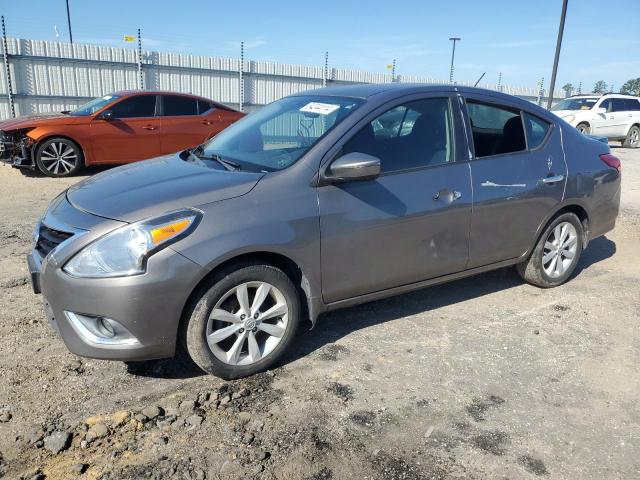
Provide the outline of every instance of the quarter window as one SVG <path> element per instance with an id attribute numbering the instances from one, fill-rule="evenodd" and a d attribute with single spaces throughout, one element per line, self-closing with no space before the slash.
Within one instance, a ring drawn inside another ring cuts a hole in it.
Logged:
<path id="1" fill-rule="evenodd" d="M 110 109 L 113 113 L 113 118 L 123 118 L 146 117 L 153 117 L 155 113 L 156 95 L 138 95 L 136 96 L 127 98 L 116 104 Z"/>
<path id="2" fill-rule="evenodd" d="M 451 111 L 448 98 L 434 98 L 415 101 L 390 109 L 366 125 L 343 146 L 343 153 L 360 152 L 375 156 L 381 160 L 381 172 L 390 172 L 442 164 L 453 161 L 453 141 Z"/>
<path id="3" fill-rule="evenodd" d="M 525 135 L 521 116 L 519 111 L 471 101 L 467 101 L 467 109 L 469 114 L 476 158 L 522 151 L 526 149 Z"/>
<path id="4" fill-rule="evenodd" d="M 198 115 L 198 101 L 195 99 L 183 96 L 172 95 L 163 96 L 163 116 L 177 116 Z"/>
<path id="5" fill-rule="evenodd" d="M 523 112 L 528 148 L 533 149 L 541 145 L 547 134 L 551 124 L 537 117 L 526 112 Z"/>
<path id="6" fill-rule="evenodd" d="M 626 99 L 625 101 L 627 105 L 627 106 L 626 110 L 631 111 L 640 111 L 640 100 L 634 99 Z"/>
<path id="7" fill-rule="evenodd" d="M 202 114 L 214 108 L 213 104 L 210 102 L 203 100 L 197 100 L 198 106 L 198 114 Z"/>

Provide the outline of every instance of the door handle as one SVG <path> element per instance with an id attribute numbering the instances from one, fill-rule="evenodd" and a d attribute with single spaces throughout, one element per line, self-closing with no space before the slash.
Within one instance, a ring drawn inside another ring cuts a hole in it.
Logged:
<path id="1" fill-rule="evenodd" d="M 204 125 L 211 125 L 214 123 L 211 121 L 207 120 L 203 120 L 202 123 Z"/>
<path id="2" fill-rule="evenodd" d="M 142 127 L 142 128 L 146 130 L 150 130 L 152 131 L 157 129 L 157 127 L 153 125 L 146 125 Z"/>
<path id="3" fill-rule="evenodd" d="M 462 193 L 458 191 L 454 190 L 451 191 L 451 201 L 453 201 L 457 200 L 462 197 Z M 440 198 L 441 194 L 443 190 L 436 192 L 433 196 L 433 200 L 437 202 Z M 448 190 L 444 190 L 445 193 Z"/>
<path id="4" fill-rule="evenodd" d="M 552 184 L 560 182 L 564 180 L 564 176 L 562 175 L 556 175 L 554 176 L 546 177 L 541 180 L 543 183 L 548 184 Z"/>

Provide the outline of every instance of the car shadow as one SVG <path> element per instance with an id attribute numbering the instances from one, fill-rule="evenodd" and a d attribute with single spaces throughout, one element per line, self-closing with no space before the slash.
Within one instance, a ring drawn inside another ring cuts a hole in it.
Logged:
<path id="1" fill-rule="evenodd" d="M 315 328 L 310 331 L 302 328 L 293 345 L 276 366 L 282 366 L 308 356 L 326 345 L 334 343 L 340 339 L 358 330 L 420 313 L 424 313 L 515 287 L 524 283 L 512 266 L 481 274 L 471 277 L 421 289 L 416 291 L 323 314 L 318 320 Z M 127 373 L 142 377 L 173 379 L 186 379 L 205 375 L 202 371 L 188 359 L 166 359 L 144 362 L 127 362 Z M 600 237 L 590 242 L 588 247 L 583 253 L 574 275 L 580 275 L 583 271 L 615 254 L 616 243 L 605 237 Z"/>

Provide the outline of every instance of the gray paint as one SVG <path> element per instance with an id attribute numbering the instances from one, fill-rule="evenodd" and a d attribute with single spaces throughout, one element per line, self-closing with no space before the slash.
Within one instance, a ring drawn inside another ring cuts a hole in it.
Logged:
<path id="1" fill-rule="evenodd" d="M 31 265 L 40 272 L 43 293 L 52 306 L 58 326 L 69 349 L 81 355 L 122 360 L 163 357 L 173 355 L 180 317 L 195 287 L 221 264 L 243 255 L 266 254 L 283 256 L 298 267 L 312 322 L 322 312 L 517 263 L 527 256 L 548 220 L 564 206 L 580 206 L 588 213 L 590 237 L 604 234 L 614 226 L 619 207 L 620 175 L 597 158 L 610 150 L 606 144 L 586 138 L 547 111 L 507 95 L 471 88 L 392 84 L 322 89 L 318 94 L 363 97 L 368 101 L 319 141 L 298 162 L 285 170 L 266 174 L 237 173 L 212 170 L 186 163 L 174 156 L 114 169 L 88 180 L 54 200 L 43 221 L 53 227 L 79 232 L 42 260 L 32 251 Z M 450 96 L 454 110 L 455 144 L 453 163 L 386 174 L 372 180 L 355 180 L 333 184 L 323 181 L 342 144 L 365 123 L 392 106 L 426 96 Z M 61 266 L 82 247 L 120 225 L 183 207 L 195 207 L 203 212 L 202 222 L 192 234 L 151 257 L 145 275 L 107 279 L 74 279 L 61 270 Z M 545 143 L 535 151 L 474 160 L 463 103 L 458 98 L 472 96 L 524 109 L 555 124 Z M 93 347 L 75 335 L 62 314 L 64 309 L 114 318 L 126 326 L 143 344 L 133 349 Z M 552 175 L 564 175 L 564 181 L 547 185 L 541 180 Z"/>

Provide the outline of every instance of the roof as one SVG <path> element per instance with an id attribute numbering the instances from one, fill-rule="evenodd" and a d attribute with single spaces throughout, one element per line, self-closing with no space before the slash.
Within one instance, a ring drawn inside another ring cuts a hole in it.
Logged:
<path id="1" fill-rule="evenodd" d="M 374 95 L 395 91 L 455 91 L 455 88 L 462 89 L 456 85 L 440 84 L 425 84 L 403 83 L 385 83 L 383 84 L 359 84 L 336 86 L 322 88 L 309 91 L 300 92 L 294 95 L 303 95 L 311 93 L 315 95 L 339 96 L 361 98 L 365 99 Z"/>

